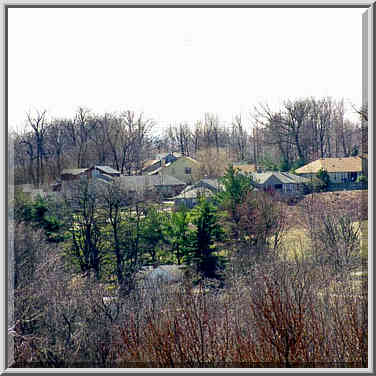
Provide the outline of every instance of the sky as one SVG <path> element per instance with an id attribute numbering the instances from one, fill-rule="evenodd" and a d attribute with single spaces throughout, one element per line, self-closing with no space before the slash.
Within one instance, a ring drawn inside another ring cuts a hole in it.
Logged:
<path id="1" fill-rule="evenodd" d="M 143 112 L 145 117 L 154 120 L 160 128 L 183 122 L 192 123 L 203 118 L 205 113 L 215 113 L 221 122 L 231 122 L 239 113 L 245 121 L 250 121 L 254 106 L 266 103 L 277 110 L 284 100 L 306 97 L 324 97 L 343 98 L 351 116 L 351 104 L 361 105 L 362 65 L 362 14 L 366 9 L 251 9 L 125 9 L 20 9 L 10 8 L 9 13 L 8 44 L 9 89 L 8 100 L 9 127 L 19 129 L 25 122 L 27 112 L 46 110 L 49 118 L 72 117 L 79 106 L 91 109 L 94 113 L 132 111 Z"/>

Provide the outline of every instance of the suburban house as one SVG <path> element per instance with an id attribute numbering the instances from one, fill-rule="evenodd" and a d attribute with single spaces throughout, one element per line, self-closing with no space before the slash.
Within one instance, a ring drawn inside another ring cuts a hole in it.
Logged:
<path id="1" fill-rule="evenodd" d="M 158 159 L 162 161 L 166 164 L 173 162 L 179 158 L 182 157 L 182 154 L 177 152 L 171 152 L 167 153 L 161 153 L 156 155 L 156 159 Z"/>
<path id="2" fill-rule="evenodd" d="M 198 188 L 200 187 L 208 189 L 213 192 L 218 192 L 218 191 L 223 189 L 223 185 L 220 183 L 219 179 L 202 179 L 195 183 L 193 187 L 197 187 Z"/>
<path id="3" fill-rule="evenodd" d="M 146 161 L 145 161 L 142 168 L 142 173 L 149 173 L 161 167 L 162 163 L 163 162 L 159 159 L 150 159 Z"/>
<path id="4" fill-rule="evenodd" d="M 213 195 L 213 191 L 209 189 L 201 187 L 197 187 L 189 186 L 178 195 L 174 197 L 173 198 L 175 205 L 176 206 L 180 206 L 184 205 L 186 207 L 190 209 L 192 208 L 199 203 L 200 199 L 205 197 L 205 198 L 209 197 Z"/>
<path id="5" fill-rule="evenodd" d="M 108 166 L 98 166 L 96 165 L 89 168 L 71 169 L 66 169 L 62 171 L 61 176 L 61 180 L 64 181 L 78 180 L 82 177 L 93 178 L 99 177 L 109 181 L 111 178 L 120 176 L 120 172 Z"/>
<path id="6" fill-rule="evenodd" d="M 195 169 L 199 167 L 199 162 L 187 156 L 182 156 L 174 161 L 163 166 L 163 165 L 157 169 L 149 173 L 149 175 L 167 175 L 172 176 L 180 180 L 185 182 L 187 184 L 191 184 L 194 180 L 193 176 Z"/>
<path id="7" fill-rule="evenodd" d="M 96 165 L 88 168 L 72 169 L 66 169 L 62 171 L 61 176 L 61 181 L 56 182 L 51 188 L 53 192 L 64 192 L 66 193 L 70 190 L 72 190 L 72 183 L 77 182 L 83 178 L 100 182 L 113 182 L 113 178 L 120 177 L 120 172 L 108 166 L 98 166 Z"/>
<path id="8" fill-rule="evenodd" d="M 251 176 L 252 177 L 254 186 L 259 189 L 268 190 L 272 190 L 283 194 L 290 195 L 294 195 L 303 194 L 305 185 L 311 181 L 309 179 L 289 173 L 285 172 L 264 172 L 262 173 L 252 173 Z"/>
<path id="9" fill-rule="evenodd" d="M 88 170 L 88 168 L 78 168 L 76 169 L 64 169 L 61 173 L 61 180 L 63 181 L 67 181 L 78 180 L 82 177 L 87 176 L 85 177 L 89 177 Z"/>
<path id="10" fill-rule="evenodd" d="M 143 173 L 148 173 L 152 172 L 173 162 L 182 157 L 182 154 L 175 152 L 172 152 L 168 153 L 161 153 L 156 155 L 154 159 L 147 160 L 144 164 L 142 170 Z"/>
<path id="11" fill-rule="evenodd" d="M 173 198 L 176 206 L 184 205 L 188 208 L 194 207 L 199 201 L 203 197 L 210 197 L 217 192 L 223 188 L 222 184 L 220 183 L 218 179 L 202 179 L 193 185 L 188 186 L 178 195 Z"/>
<path id="12" fill-rule="evenodd" d="M 163 197 L 170 197 L 174 196 L 178 194 L 185 188 L 186 184 L 172 176 L 164 175 L 139 175 L 137 176 L 122 176 L 117 179 L 119 183 L 121 188 L 128 192 L 132 194 L 139 194 L 150 193 L 154 192 L 159 195 Z"/>
<path id="13" fill-rule="evenodd" d="M 331 183 L 348 183 L 355 182 L 360 175 L 362 175 L 362 159 L 359 157 L 345 157 L 343 158 L 325 158 L 319 159 L 308 164 L 295 170 L 296 174 L 309 178 L 315 176 L 321 169 L 327 171 Z"/>
<path id="14" fill-rule="evenodd" d="M 97 165 L 90 168 L 89 169 L 89 173 L 91 173 L 91 177 L 99 177 L 104 178 L 106 179 L 108 177 L 120 177 L 121 173 L 117 170 L 113 169 L 112 167 L 106 166 L 97 166 Z"/>

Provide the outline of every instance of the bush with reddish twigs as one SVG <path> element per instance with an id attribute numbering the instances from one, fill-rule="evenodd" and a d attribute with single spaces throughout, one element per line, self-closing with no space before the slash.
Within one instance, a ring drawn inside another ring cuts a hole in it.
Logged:
<path id="1" fill-rule="evenodd" d="M 118 364 L 124 367 L 218 367 L 366 367 L 368 359 L 367 354 L 367 338 L 366 295 L 352 295 L 343 287 L 337 287 L 334 293 L 325 292 L 318 280 L 316 272 L 302 262 L 282 262 L 264 266 L 262 270 L 256 271 L 244 285 L 226 289 L 220 293 L 210 291 L 203 285 L 193 291 L 181 288 L 165 302 L 164 309 L 157 313 L 150 313 L 147 306 L 141 325 L 132 315 L 120 328 L 120 340 L 116 349 Z M 135 329 L 138 324 L 137 336 Z"/>

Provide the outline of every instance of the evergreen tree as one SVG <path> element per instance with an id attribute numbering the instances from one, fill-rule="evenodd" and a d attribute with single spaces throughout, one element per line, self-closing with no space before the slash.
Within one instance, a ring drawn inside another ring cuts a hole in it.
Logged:
<path id="1" fill-rule="evenodd" d="M 248 193 L 252 191 L 253 189 L 251 176 L 240 173 L 236 171 L 232 165 L 230 165 L 227 170 L 221 181 L 224 186 L 224 190 L 218 193 L 217 198 L 218 203 L 226 210 L 228 211 L 232 220 L 237 224 L 240 219 L 237 208 L 244 200 Z"/>
<path id="2" fill-rule="evenodd" d="M 218 271 L 221 267 L 224 260 L 216 254 L 217 250 L 216 242 L 222 240 L 224 235 L 223 231 L 218 222 L 218 216 L 215 207 L 208 200 L 204 200 L 191 211 L 192 224 L 196 227 L 190 234 L 190 237 L 188 242 L 190 251 L 186 259 L 190 265 L 195 266 L 197 272 L 208 278 L 219 278 Z"/>
<path id="3" fill-rule="evenodd" d="M 176 258 L 177 264 L 180 265 L 184 258 L 187 254 L 189 250 L 188 241 L 190 235 L 188 210 L 184 206 L 171 215 L 169 222 L 165 225 L 164 230 L 164 234 L 165 238 L 171 247 L 171 251 Z"/>
<path id="4" fill-rule="evenodd" d="M 328 188 L 330 184 L 330 180 L 329 175 L 327 171 L 323 169 L 320 169 L 317 174 L 317 178 L 318 178 L 324 183 L 323 188 L 323 189 L 327 189 Z"/>
<path id="5" fill-rule="evenodd" d="M 158 247 L 162 242 L 164 238 L 163 223 L 164 225 L 166 214 L 154 207 L 152 207 L 147 209 L 143 225 L 143 231 L 142 238 L 144 245 L 145 250 L 147 250 L 150 255 L 153 264 L 157 262 L 157 251 Z"/>

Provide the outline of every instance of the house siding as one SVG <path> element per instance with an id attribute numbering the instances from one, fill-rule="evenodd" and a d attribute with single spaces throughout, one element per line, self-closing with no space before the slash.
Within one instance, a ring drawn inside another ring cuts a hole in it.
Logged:
<path id="1" fill-rule="evenodd" d="M 181 157 L 170 165 L 166 167 L 163 168 L 159 173 L 159 174 L 164 175 L 169 175 L 174 177 L 180 180 L 185 182 L 187 184 L 192 184 L 193 180 L 193 176 L 194 172 L 198 165 L 194 162 L 191 160 L 187 158 Z M 190 174 L 186 174 L 186 168 L 190 168 L 191 169 L 191 173 Z"/>
<path id="2" fill-rule="evenodd" d="M 64 174 L 61 175 L 61 179 L 64 181 L 76 181 L 80 180 L 83 176 L 87 176 L 85 177 L 89 178 L 91 177 L 90 171 L 88 170 L 85 171 L 79 174 L 72 174 L 68 173 Z"/>
<path id="3" fill-rule="evenodd" d="M 160 186 L 156 186 L 156 189 L 159 195 L 160 195 L 167 198 L 170 197 L 174 196 L 180 193 L 185 187 L 185 185 L 164 185 L 166 186 L 158 185 Z"/>
<path id="4" fill-rule="evenodd" d="M 277 185 L 280 185 L 281 183 L 275 176 L 271 176 L 267 181 L 262 184 L 258 183 L 256 179 L 255 184 L 255 185 L 257 188 L 261 188 L 266 190 L 269 189 L 275 189 L 276 184 Z"/>
<path id="5" fill-rule="evenodd" d="M 345 183 L 355 181 L 359 177 L 361 173 L 357 172 L 329 172 L 328 174 L 330 182 L 334 184 Z M 317 176 L 317 174 L 315 173 L 305 173 L 299 175 L 309 179 Z"/>
<path id="6" fill-rule="evenodd" d="M 335 184 L 344 183 L 355 181 L 360 174 L 357 172 L 352 172 L 354 173 L 348 172 L 330 172 L 332 173 L 328 173 L 330 181 L 330 182 Z"/>

